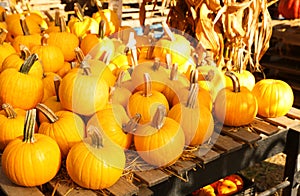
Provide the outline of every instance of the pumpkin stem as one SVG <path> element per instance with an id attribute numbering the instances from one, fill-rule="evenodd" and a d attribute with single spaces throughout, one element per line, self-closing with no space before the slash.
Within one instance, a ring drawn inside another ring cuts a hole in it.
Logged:
<path id="1" fill-rule="evenodd" d="M 51 123 L 54 123 L 59 120 L 58 116 L 56 115 L 55 114 L 49 107 L 44 104 L 40 103 L 38 103 L 36 107 L 36 109 L 37 109 L 43 113 Z"/>
<path id="2" fill-rule="evenodd" d="M 191 88 L 189 92 L 188 99 L 186 105 L 186 107 L 191 108 L 195 108 L 197 104 L 196 105 L 198 98 L 197 100 L 199 90 L 199 86 L 198 83 L 192 83 L 191 86 Z"/>
<path id="3" fill-rule="evenodd" d="M 49 20 L 51 22 L 55 21 L 54 20 L 54 19 L 51 14 L 50 14 L 48 10 L 47 10 L 43 11 L 43 12 Z"/>
<path id="4" fill-rule="evenodd" d="M 0 17 L 0 21 L 2 22 L 6 22 L 5 21 L 7 17 L 7 12 L 5 11 L 3 12 L 2 13 Z"/>
<path id="5" fill-rule="evenodd" d="M 213 70 L 209 70 L 208 72 L 204 77 L 205 80 L 208 81 L 212 81 L 213 77 L 214 79 L 215 72 Z"/>
<path id="6" fill-rule="evenodd" d="M 196 83 L 198 83 L 198 73 L 199 75 L 198 70 L 195 69 L 191 71 L 190 76 L 190 85 L 189 89 L 191 89 L 191 84 Z"/>
<path id="7" fill-rule="evenodd" d="M 48 45 L 47 43 L 48 37 L 49 39 L 49 35 L 50 34 L 44 33 L 41 39 L 41 45 L 44 46 Z"/>
<path id="8" fill-rule="evenodd" d="M 59 102 L 60 102 L 59 93 L 59 87 L 61 83 L 61 77 L 59 75 L 55 75 L 54 78 L 54 85 L 56 96 L 56 101 Z"/>
<path id="9" fill-rule="evenodd" d="M 137 113 L 136 112 L 135 116 L 132 117 L 128 122 L 123 124 L 122 126 L 122 130 L 127 133 L 133 133 L 135 132 L 139 122 L 141 118 L 141 114 Z"/>
<path id="10" fill-rule="evenodd" d="M 230 71 L 226 71 L 225 74 L 227 76 L 232 80 L 233 86 L 233 92 L 237 92 L 236 93 L 240 92 L 240 85 L 238 77 L 232 72 Z"/>
<path id="11" fill-rule="evenodd" d="M 125 53 L 129 53 L 127 52 L 131 51 L 131 58 L 132 66 L 133 68 L 138 65 L 138 59 L 136 45 L 136 39 L 134 37 L 134 33 L 132 32 L 130 32 L 128 42 L 124 50 Z"/>
<path id="12" fill-rule="evenodd" d="M 160 66 L 160 58 L 156 57 L 154 60 L 154 62 L 152 66 L 152 69 L 155 71 L 159 70 Z"/>
<path id="13" fill-rule="evenodd" d="M 4 41 L 6 38 L 8 31 L 6 29 L 0 28 L 0 44 L 1 46 L 4 42 Z"/>
<path id="14" fill-rule="evenodd" d="M 150 97 L 152 94 L 152 87 L 151 78 L 149 74 L 150 73 L 144 73 L 144 86 L 145 84 L 144 92 L 144 96 L 146 97 Z"/>
<path id="15" fill-rule="evenodd" d="M 85 56 L 84 55 L 83 51 L 78 47 L 76 47 L 75 50 L 76 58 L 80 64 L 80 69 L 81 67 L 83 71 L 83 75 L 91 75 L 91 71 L 89 63 L 87 61 Z"/>
<path id="16" fill-rule="evenodd" d="M 171 69 L 172 68 L 172 64 L 171 55 L 172 54 L 168 53 L 166 55 L 166 65 L 167 69 Z"/>
<path id="17" fill-rule="evenodd" d="M 155 113 L 151 122 L 151 126 L 157 129 L 161 129 L 163 127 L 166 114 L 166 109 L 164 105 L 158 105 L 157 109 Z"/>
<path id="18" fill-rule="evenodd" d="M 103 146 L 103 138 L 98 128 L 92 125 L 90 125 L 87 130 L 87 134 L 91 137 L 92 141 L 92 144 L 91 145 L 95 148 L 102 148 Z"/>
<path id="19" fill-rule="evenodd" d="M 33 65 L 38 59 L 38 55 L 35 53 L 33 54 L 32 54 L 26 59 L 22 65 L 19 70 L 20 73 L 28 74 L 28 73 Z"/>
<path id="20" fill-rule="evenodd" d="M 106 29 L 106 24 L 105 20 L 102 19 L 99 24 L 99 26 L 98 37 L 102 39 L 104 38 Z"/>
<path id="21" fill-rule="evenodd" d="M 60 26 L 59 24 L 60 30 L 60 32 L 66 32 L 67 28 L 66 26 L 66 22 L 64 18 L 64 16 L 60 16 L 59 19 L 60 23 L 59 21 Z"/>
<path id="22" fill-rule="evenodd" d="M 176 63 L 174 63 L 171 69 L 170 76 L 170 80 L 175 81 L 173 80 L 178 80 L 178 64 Z"/>
<path id="23" fill-rule="evenodd" d="M 20 44 L 20 51 L 21 55 L 20 53 L 20 57 L 22 60 L 26 60 L 31 54 L 31 53 L 28 47 L 22 44 Z"/>
<path id="24" fill-rule="evenodd" d="M 3 103 L 5 104 L 2 104 L 2 108 L 6 113 L 8 119 L 15 119 L 17 116 L 17 114 L 11 105 L 7 103 Z"/>
<path id="25" fill-rule="evenodd" d="M 56 10 L 55 12 L 55 16 L 54 21 L 55 26 L 60 26 L 60 11 Z"/>
<path id="26" fill-rule="evenodd" d="M 162 22 L 162 26 L 164 30 L 164 31 L 171 40 L 172 42 L 176 40 L 174 35 L 165 21 Z"/>
<path id="27" fill-rule="evenodd" d="M 125 76 L 125 71 L 123 70 L 121 71 L 120 71 L 117 78 L 115 83 L 115 87 L 121 87 L 122 85 L 123 80 Z"/>
<path id="28" fill-rule="evenodd" d="M 21 16 L 20 20 L 20 24 L 22 29 L 23 35 L 30 35 L 29 29 L 24 16 Z"/>
<path id="29" fill-rule="evenodd" d="M 36 120 L 36 109 L 31 109 L 27 111 L 26 112 L 25 118 L 24 131 L 23 138 L 23 142 L 30 143 L 34 143 L 35 141 L 34 135 Z"/>
<path id="30" fill-rule="evenodd" d="M 74 2 L 74 10 L 76 15 L 78 19 L 82 22 L 84 21 L 84 13 L 81 6 L 77 1 L 75 4 Z"/>

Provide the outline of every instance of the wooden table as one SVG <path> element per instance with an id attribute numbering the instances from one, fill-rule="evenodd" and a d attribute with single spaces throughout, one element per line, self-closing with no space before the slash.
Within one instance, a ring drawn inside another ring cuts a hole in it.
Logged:
<path id="1" fill-rule="evenodd" d="M 17 195 L 21 192 L 25 195 L 44 195 L 55 190 L 56 195 L 85 195 L 85 196 L 106 194 L 122 196 L 139 195 L 145 196 L 150 195 L 176 195 L 180 196 L 189 194 L 193 191 L 203 186 L 211 183 L 230 174 L 234 173 L 253 165 L 281 152 L 286 153 L 287 157 L 283 181 L 286 177 L 291 185 L 284 189 L 283 194 L 286 196 L 297 195 L 297 186 L 295 186 L 294 174 L 299 166 L 298 156 L 300 147 L 300 125 L 299 121 L 300 117 L 300 109 L 292 108 L 289 113 L 285 116 L 277 118 L 256 118 L 249 126 L 236 128 L 230 127 L 222 127 L 220 135 L 212 137 L 211 145 L 207 144 L 189 154 L 193 157 L 183 160 L 182 158 L 170 167 L 161 169 L 153 169 L 146 171 L 136 171 L 131 173 L 132 178 L 128 181 L 128 176 L 124 176 L 113 186 L 105 190 L 92 191 L 80 188 L 72 183 L 67 177 L 63 179 L 59 177 L 54 178 L 51 182 L 39 187 L 25 188 L 14 185 L 0 172 L 0 186 L 4 193 L 11 196 Z"/>

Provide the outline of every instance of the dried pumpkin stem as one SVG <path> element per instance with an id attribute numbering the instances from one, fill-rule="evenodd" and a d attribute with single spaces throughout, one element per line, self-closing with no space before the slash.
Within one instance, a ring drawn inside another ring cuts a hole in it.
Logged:
<path id="1" fill-rule="evenodd" d="M 36 109 L 37 109 L 43 113 L 51 123 L 54 123 L 59 120 L 58 116 L 47 106 L 45 104 L 39 103 L 38 105 L 37 103 Z"/>
<path id="2" fill-rule="evenodd" d="M 20 57 L 22 60 L 26 60 L 31 54 L 31 53 L 28 47 L 22 44 L 20 44 L 20 51 L 21 55 L 20 53 Z"/>
<path id="3" fill-rule="evenodd" d="M 43 11 L 43 12 L 49 20 L 51 22 L 55 21 L 54 20 L 54 19 L 51 14 L 50 14 L 48 10 L 47 10 Z"/>
<path id="4" fill-rule="evenodd" d="M 152 94 L 152 85 L 151 78 L 149 73 L 144 73 L 144 86 L 145 84 L 144 92 L 144 96 L 146 97 L 150 97 Z"/>
<path id="5" fill-rule="evenodd" d="M 172 62 L 171 55 L 172 54 L 168 53 L 166 55 L 166 65 L 167 69 L 171 69 L 172 65 Z"/>
<path id="6" fill-rule="evenodd" d="M 127 133 L 133 133 L 135 132 L 139 122 L 141 118 L 141 114 L 137 113 L 129 120 L 129 122 L 123 124 L 122 126 L 122 130 Z"/>
<path id="7" fill-rule="evenodd" d="M 6 29 L 0 28 L 0 44 L 1 46 L 4 42 L 6 38 L 8 31 Z"/>
<path id="8" fill-rule="evenodd" d="M 99 24 L 99 26 L 98 37 L 102 39 L 104 38 L 106 29 L 106 24 L 105 20 L 102 19 Z"/>
<path id="9" fill-rule="evenodd" d="M 55 15 L 54 22 L 55 26 L 60 26 L 61 23 L 60 18 L 60 11 L 58 10 L 55 11 Z"/>
<path id="10" fill-rule="evenodd" d="M 59 19 L 60 23 L 59 21 L 60 26 L 59 24 L 60 30 L 60 32 L 66 32 L 67 28 L 66 26 L 66 22 L 64 18 L 64 16 L 60 16 Z"/>
<path id="11" fill-rule="evenodd" d="M 30 143 L 34 143 L 35 141 L 34 135 L 36 120 L 36 109 L 31 109 L 27 111 L 26 112 L 25 118 L 24 131 L 23 138 L 23 142 Z"/>
<path id="12" fill-rule="evenodd" d="M 209 70 L 208 72 L 204 77 L 205 80 L 208 81 L 212 81 L 213 77 L 214 79 L 215 72 L 213 70 Z"/>
<path id="13" fill-rule="evenodd" d="M 59 102 L 60 102 L 59 93 L 59 87 L 61 83 L 61 77 L 59 75 L 55 75 L 54 78 L 54 85 L 56 96 L 56 101 Z"/>
<path id="14" fill-rule="evenodd" d="M 199 75 L 198 70 L 195 69 L 191 71 L 190 76 L 190 85 L 189 89 L 191 89 L 191 85 L 194 83 L 198 83 L 198 73 Z"/>
<path id="15" fill-rule="evenodd" d="M 7 116 L 7 118 L 11 119 L 15 119 L 17 116 L 17 114 L 11 105 L 7 103 L 3 103 L 5 104 L 2 104 L 2 108 L 5 112 Z"/>
<path id="16" fill-rule="evenodd" d="M 166 114 L 166 109 L 164 105 L 158 105 L 157 109 L 155 113 L 151 122 L 151 126 L 157 129 L 161 129 L 163 127 Z"/>
<path id="17" fill-rule="evenodd" d="M 198 98 L 199 87 L 198 83 L 193 83 L 192 85 L 191 83 L 191 88 L 189 92 L 188 99 L 186 105 L 186 107 L 191 108 L 195 108 L 197 104 L 197 99 L 198 101 L 197 96 Z"/>
<path id="18" fill-rule="evenodd" d="M 103 146 L 103 138 L 100 132 L 97 127 L 90 125 L 87 130 L 87 135 L 91 137 L 92 143 L 91 145 L 95 148 L 102 148 Z"/>
<path id="19" fill-rule="evenodd" d="M 174 36 L 174 35 L 165 21 L 163 23 L 162 21 L 162 26 L 164 30 L 164 31 L 168 36 L 171 40 L 172 42 L 176 40 Z"/>
<path id="20" fill-rule="evenodd" d="M 24 16 L 23 15 L 20 19 L 20 23 L 23 34 L 24 35 L 30 35 L 30 32 L 27 24 Z"/>
<path id="21" fill-rule="evenodd" d="M 152 69 L 155 71 L 159 70 L 160 66 L 160 58 L 156 57 L 154 60 L 154 62 L 152 66 Z"/>
<path id="22" fill-rule="evenodd" d="M 237 92 L 236 93 L 240 92 L 240 85 L 238 77 L 232 72 L 230 71 L 226 71 L 225 74 L 227 76 L 232 80 L 233 86 L 233 92 Z"/>
<path id="23" fill-rule="evenodd" d="M 174 81 L 177 80 L 178 80 L 178 64 L 176 63 L 174 63 L 171 69 L 170 76 L 170 80 Z"/>
<path id="24" fill-rule="evenodd" d="M 49 34 L 45 33 L 44 33 L 41 39 L 41 45 L 44 46 L 48 45 L 47 41 L 49 37 Z"/>
<path id="25" fill-rule="evenodd" d="M 0 17 L 0 21 L 2 22 L 5 22 L 7 17 L 7 12 L 6 11 L 2 12 L 2 13 Z"/>
<path id="26" fill-rule="evenodd" d="M 20 73 L 28 74 L 28 73 L 33 65 L 38 59 L 38 55 L 35 53 L 33 54 L 32 54 L 26 59 L 22 65 L 19 70 Z"/>
<path id="27" fill-rule="evenodd" d="M 75 4 L 74 2 L 74 10 L 76 15 L 78 19 L 82 22 L 84 21 L 84 14 L 83 10 L 81 6 L 77 1 Z"/>

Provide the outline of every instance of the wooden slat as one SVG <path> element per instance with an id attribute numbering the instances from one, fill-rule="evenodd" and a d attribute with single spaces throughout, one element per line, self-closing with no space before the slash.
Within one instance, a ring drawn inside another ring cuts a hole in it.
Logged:
<path id="1" fill-rule="evenodd" d="M 48 184 L 48 185 L 51 189 L 56 190 L 55 193 L 55 195 L 64 196 L 64 195 L 73 196 L 97 196 L 97 194 L 91 190 L 80 188 L 77 189 L 74 185 L 74 187 L 72 187 L 63 181 L 55 178 L 56 179 L 51 180 Z"/>
<path id="2" fill-rule="evenodd" d="M 217 152 L 211 149 L 207 151 L 203 154 L 204 153 L 199 153 L 199 151 L 194 152 L 194 155 L 203 163 L 201 164 L 205 164 L 216 159 L 220 157 L 220 154 Z"/>
<path id="3" fill-rule="evenodd" d="M 170 176 L 159 169 L 153 169 L 155 170 L 144 171 L 140 171 L 134 172 L 134 175 L 138 178 L 145 182 L 149 187 L 151 187 L 160 183 L 168 179 L 169 177 Z"/>
<path id="4" fill-rule="evenodd" d="M 285 115 L 287 116 L 294 119 L 300 119 L 300 110 L 296 108 L 292 107 L 288 113 Z"/>
<path id="5" fill-rule="evenodd" d="M 239 141 L 242 141 L 251 144 L 261 139 L 261 138 L 262 137 L 257 134 L 250 131 L 249 128 L 239 127 L 237 128 L 223 127 L 222 132 L 231 137 Z"/>
<path id="6" fill-rule="evenodd" d="M 196 163 L 188 160 L 184 161 L 183 160 L 179 160 L 174 164 L 169 167 L 175 172 L 180 175 L 183 174 L 184 174 L 192 169 L 196 167 Z"/>
<path id="7" fill-rule="evenodd" d="M 260 119 L 253 119 L 255 120 L 251 123 L 250 124 L 255 130 L 259 132 L 269 136 L 270 135 L 272 135 L 278 132 L 279 130 L 280 129 L 276 126 L 270 124 Z"/>
<path id="8" fill-rule="evenodd" d="M 141 196 L 152 196 L 154 194 L 153 191 L 152 191 L 148 188 L 147 187 L 142 185 L 142 186 L 139 187 L 139 190 L 138 195 Z"/>
<path id="9" fill-rule="evenodd" d="M 2 170 L 2 168 L 0 168 L 0 187 L 4 194 L 10 196 L 31 195 L 29 196 L 43 196 L 44 194 L 36 187 L 29 187 L 31 188 L 23 187 L 19 186 L 12 183 L 5 175 Z"/>
<path id="10" fill-rule="evenodd" d="M 126 180 L 125 178 L 121 177 L 115 184 L 108 188 L 107 189 L 110 193 L 116 196 L 126 196 L 137 195 L 139 191 L 139 188 L 137 187 L 132 183 Z"/>
<path id="11" fill-rule="evenodd" d="M 280 116 L 282 117 L 270 118 L 264 118 L 264 120 L 271 123 L 272 124 L 283 127 L 284 128 L 290 128 L 299 124 L 299 122 L 290 118 L 289 118 L 286 116 Z"/>
<path id="12" fill-rule="evenodd" d="M 218 148 L 224 151 L 229 152 L 242 148 L 242 144 L 234 140 L 231 137 L 220 135 L 219 136 L 216 141 L 214 145 L 214 147 Z"/>

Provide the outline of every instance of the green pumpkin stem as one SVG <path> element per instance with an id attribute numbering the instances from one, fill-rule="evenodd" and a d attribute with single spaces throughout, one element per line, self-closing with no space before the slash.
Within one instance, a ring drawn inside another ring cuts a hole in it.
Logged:
<path id="1" fill-rule="evenodd" d="M 51 14 L 50 14 L 48 10 L 47 10 L 43 11 L 43 12 L 49 20 L 51 22 L 55 21 L 54 20 L 54 19 Z"/>
<path id="2" fill-rule="evenodd" d="M 58 116 L 47 106 L 45 104 L 39 103 L 38 103 L 36 107 L 36 109 L 37 109 L 44 114 L 51 123 L 54 123 L 59 120 Z"/>
<path id="3" fill-rule="evenodd" d="M 92 142 L 92 144 L 91 144 L 94 148 L 98 148 L 98 149 L 103 147 L 103 138 L 100 132 L 97 127 L 90 125 L 87 130 L 87 133 L 89 137 L 90 135 Z"/>
<path id="4" fill-rule="evenodd" d="M 81 6 L 77 1 L 75 4 L 74 2 L 74 10 L 76 15 L 79 20 L 79 21 L 83 22 L 84 20 L 84 14 L 83 10 Z"/>
<path id="5" fill-rule="evenodd" d="M 59 19 L 60 23 L 59 21 L 60 26 L 59 24 L 60 30 L 60 32 L 66 32 L 67 28 L 65 18 L 64 20 L 64 16 L 60 16 Z"/>
<path id="6" fill-rule="evenodd" d="M 2 108 L 5 112 L 7 116 L 8 119 L 15 119 L 17 116 L 17 114 L 11 105 L 7 103 L 3 103 L 5 104 L 2 104 Z"/>
<path id="7" fill-rule="evenodd" d="M 0 28 L 0 44 L 1 46 L 4 42 L 6 38 L 8 31 L 6 29 Z"/>
<path id="8" fill-rule="evenodd" d="M 61 83 L 61 77 L 59 75 L 55 75 L 54 78 L 54 85 L 56 97 L 56 101 L 59 102 L 60 102 L 59 93 L 59 87 Z"/>
<path id="9" fill-rule="evenodd" d="M 20 19 L 20 24 L 22 29 L 23 35 L 26 35 L 24 36 L 29 35 L 30 35 L 30 32 L 28 26 L 26 22 L 26 20 L 24 16 L 23 15 Z"/>
<path id="10" fill-rule="evenodd" d="M 98 38 L 99 38 L 103 39 L 105 35 L 106 28 L 106 24 L 105 20 L 102 19 L 99 24 Z"/>
<path id="11" fill-rule="evenodd" d="M 23 142 L 28 143 L 34 143 L 35 141 L 34 135 L 36 122 L 36 109 L 31 109 L 27 111 L 26 112 L 24 128 L 23 141 Z"/>
<path id="12" fill-rule="evenodd" d="M 20 58 L 25 61 L 31 54 L 31 53 L 28 47 L 22 44 L 20 44 L 20 51 L 21 55 L 20 53 Z"/>
<path id="13" fill-rule="evenodd" d="M 22 65 L 19 70 L 20 73 L 28 74 L 30 70 L 33 65 L 38 59 L 38 55 L 35 53 L 33 54 L 32 54 L 26 59 Z"/>
<path id="14" fill-rule="evenodd" d="M 166 114 L 166 109 L 164 105 L 159 105 L 158 104 L 157 109 L 153 117 L 151 122 L 151 126 L 157 129 L 161 129 L 163 127 Z"/>
<path id="15" fill-rule="evenodd" d="M 186 105 L 186 107 L 191 108 L 196 108 L 198 99 L 197 96 L 198 98 L 199 87 L 198 83 L 192 83 L 191 85 L 191 89 L 189 91 L 188 99 Z"/>
<path id="16" fill-rule="evenodd" d="M 135 116 L 132 117 L 128 122 L 123 124 L 122 126 L 122 130 L 126 133 L 133 133 L 135 132 L 139 122 L 141 118 L 141 114 L 137 113 L 136 112 Z"/>
<path id="17" fill-rule="evenodd" d="M 174 66 L 171 67 L 170 77 L 170 81 L 171 80 L 173 81 L 178 80 L 178 64 L 176 63 L 172 65 Z"/>
<path id="18" fill-rule="evenodd" d="M 155 71 L 159 70 L 160 66 L 160 60 L 158 57 L 154 59 L 154 62 L 152 66 L 152 69 Z"/>
<path id="19" fill-rule="evenodd" d="M 146 97 L 150 97 L 152 94 L 152 84 L 151 79 L 149 73 L 144 73 L 144 86 L 145 84 L 144 92 L 144 96 Z"/>
<path id="20" fill-rule="evenodd" d="M 230 71 L 226 71 L 225 74 L 227 76 L 232 80 L 233 86 L 233 92 L 237 92 L 236 93 L 240 92 L 240 83 L 238 78 L 234 73 Z"/>

